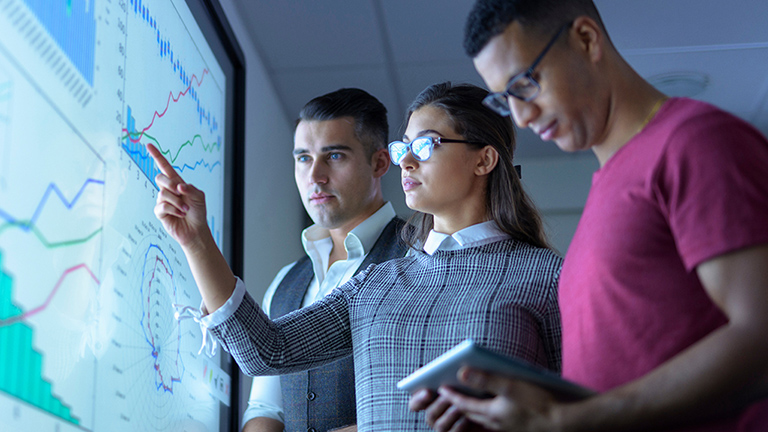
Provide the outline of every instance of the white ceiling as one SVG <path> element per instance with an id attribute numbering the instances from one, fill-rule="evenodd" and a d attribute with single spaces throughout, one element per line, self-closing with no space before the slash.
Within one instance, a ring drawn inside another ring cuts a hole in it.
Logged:
<path id="1" fill-rule="evenodd" d="M 428 84 L 446 80 L 484 85 L 462 48 L 464 22 L 473 1 L 464 0 L 233 0 L 250 30 L 288 119 L 295 118 L 303 105 L 313 97 L 344 87 L 360 87 L 378 98 L 388 107 L 391 137 L 400 136 L 405 107 Z M 713 103 L 747 120 L 768 134 L 768 0 L 596 0 L 613 42 L 638 72 L 647 78 L 680 73 L 702 75 L 709 84 L 696 98 Z M 517 157 L 564 157 L 554 144 L 542 142 L 529 131 L 519 133 Z"/>

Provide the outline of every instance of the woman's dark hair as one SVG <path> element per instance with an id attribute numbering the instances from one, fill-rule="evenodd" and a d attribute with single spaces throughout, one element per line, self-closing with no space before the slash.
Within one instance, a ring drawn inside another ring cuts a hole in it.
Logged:
<path id="1" fill-rule="evenodd" d="M 500 116 L 482 104 L 483 99 L 488 93 L 485 89 L 469 84 L 452 85 L 449 81 L 432 85 L 422 91 L 410 105 L 406 117 L 406 125 L 414 112 L 425 106 L 435 107 L 443 110 L 451 119 L 454 130 L 466 140 L 492 146 L 500 154 L 497 166 L 489 173 L 486 194 L 486 209 L 488 218 L 495 221 L 501 229 L 515 239 L 539 247 L 549 248 L 541 218 L 532 201 L 523 189 L 522 184 L 513 164 L 513 155 L 515 148 L 515 130 L 510 118 Z M 420 249 L 434 224 L 432 215 L 416 211 L 411 217 L 407 226 L 402 232 L 403 240 L 412 247 Z"/>

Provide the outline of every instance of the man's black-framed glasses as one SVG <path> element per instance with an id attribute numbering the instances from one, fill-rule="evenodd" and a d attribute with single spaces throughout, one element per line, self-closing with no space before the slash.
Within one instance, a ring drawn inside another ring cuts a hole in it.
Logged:
<path id="1" fill-rule="evenodd" d="M 537 97 L 541 90 L 541 85 L 534 79 L 533 74 L 535 69 L 546 54 L 564 31 L 572 25 L 572 21 L 561 27 L 549 42 L 527 70 L 513 76 L 508 82 L 506 89 L 503 92 L 491 93 L 484 98 L 483 104 L 502 116 L 509 116 L 511 112 L 508 99 L 509 96 L 528 102 Z"/>
<path id="2" fill-rule="evenodd" d="M 415 138 L 408 143 L 401 141 L 393 141 L 388 146 L 390 157 L 393 164 L 399 165 L 410 150 L 416 160 L 421 161 L 425 161 L 430 158 L 435 144 L 450 143 L 459 143 L 483 145 L 480 143 L 465 140 L 449 139 L 440 137 L 422 136 Z"/>

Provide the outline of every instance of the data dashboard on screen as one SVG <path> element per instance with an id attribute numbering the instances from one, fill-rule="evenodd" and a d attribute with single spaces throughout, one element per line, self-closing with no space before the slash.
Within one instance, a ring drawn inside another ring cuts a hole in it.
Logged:
<path id="1" fill-rule="evenodd" d="M 203 337 L 194 319 L 176 319 L 175 312 L 187 306 L 197 309 L 202 302 L 183 253 L 152 213 L 158 191 L 154 178 L 158 172 L 146 150 L 147 142 L 159 148 L 184 179 L 206 192 L 208 223 L 221 250 L 231 255 L 232 87 L 230 65 L 222 62 L 200 20 L 201 0 L 0 0 L 0 426 L 3 431 L 218 431 L 226 427 L 232 390 L 228 356 L 198 353 Z"/>

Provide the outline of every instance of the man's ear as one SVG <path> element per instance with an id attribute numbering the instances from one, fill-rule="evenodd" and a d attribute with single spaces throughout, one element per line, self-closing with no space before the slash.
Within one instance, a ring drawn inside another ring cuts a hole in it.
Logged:
<path id="1" fill-rule="evenodd" d="M 371 166 L 373 169 L 373 178 L 379 178 L 386 174 L 391 164 L 389 153 L 387 149 L 378 149 L 371 157 Z"/>
<path id="2" fill-rule="evenodd" d="M 477 164 L 474 171 L 477 176 L 487 175 L 495 168 L 498 163 L 499 155 L 496 149 L 489 145 L 488 145 L 479 150 L 478 155 Z"/>
<path id="3" fill-rule="evenodd" d="M 605 48 L 605 34 L 599 24 L 591 18 L 586 16 L 580 16 L 574 20 L 572 27 L 569 31 L 576 36 L 576 42 L 580 51 L 588 56 L 593 63 L 598 62 L 603 57 Z"/>

